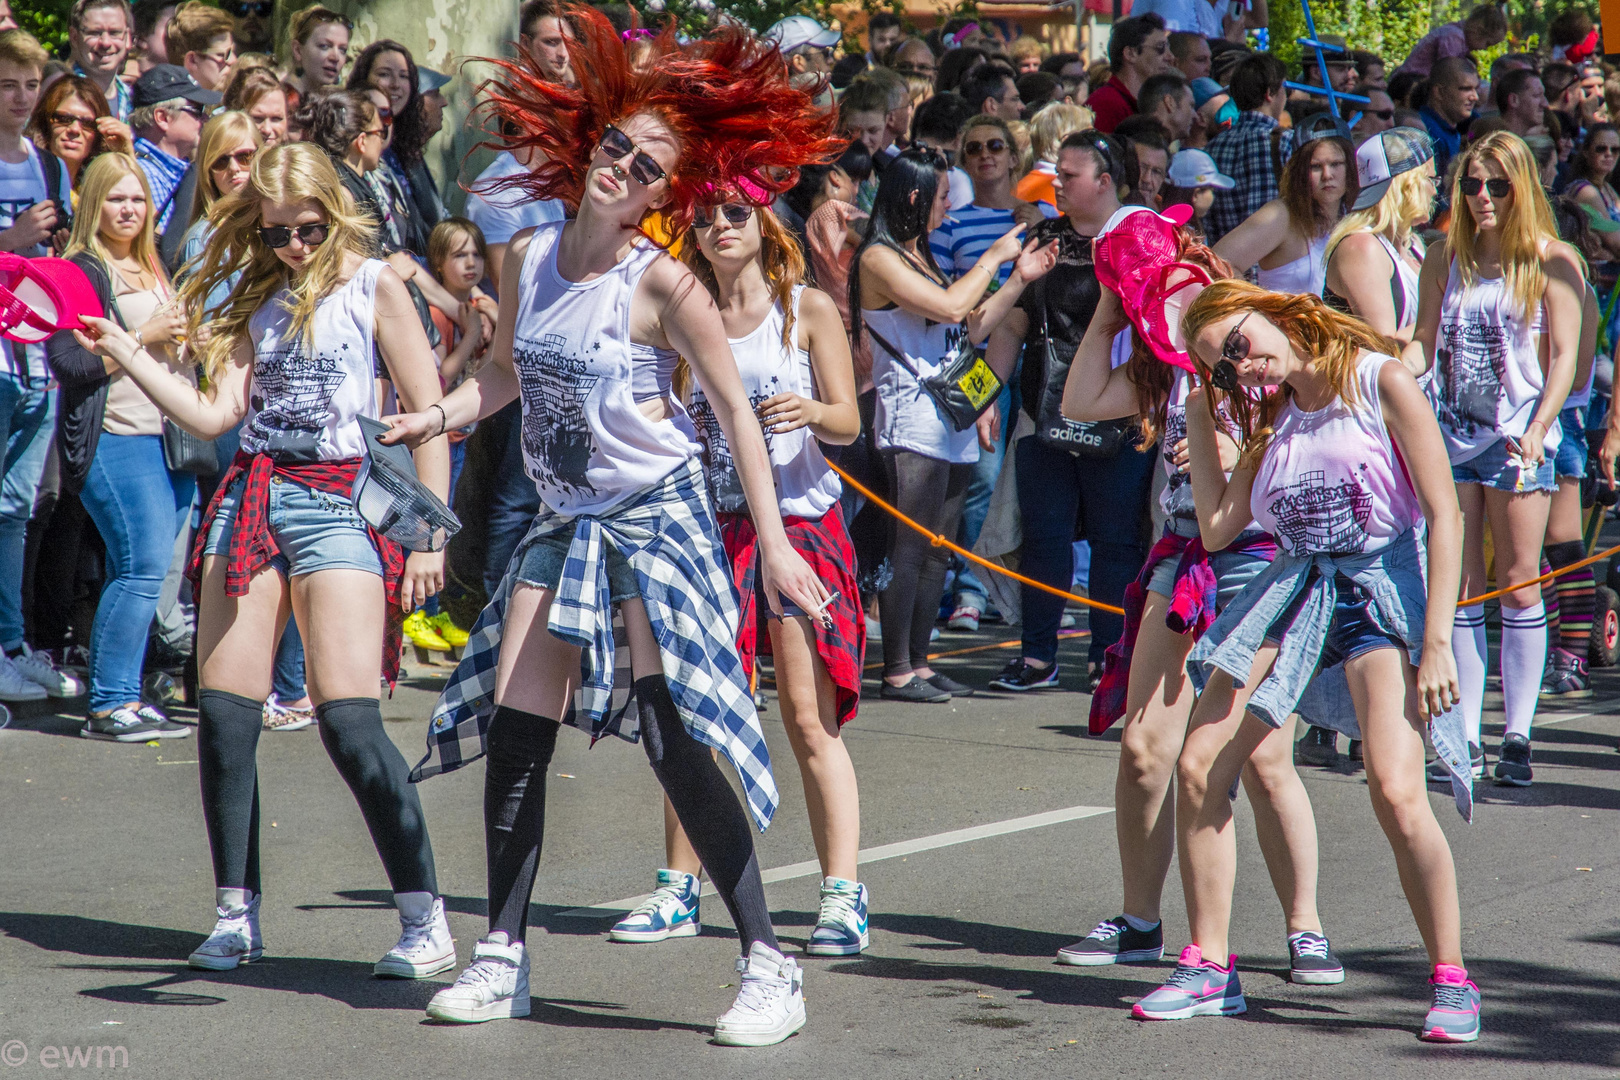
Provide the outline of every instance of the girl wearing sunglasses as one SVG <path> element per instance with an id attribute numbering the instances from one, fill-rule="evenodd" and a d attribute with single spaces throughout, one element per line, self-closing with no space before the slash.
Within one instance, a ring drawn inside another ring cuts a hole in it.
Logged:
<path id="1" fill-rule="evenodd" d="M 1462 596 L 1478 595 L 1490 589 L 1483 543 L 1483 524 L 1489 520 L 1495 551 L 1495 581 L 1506 583 L 1537 579 L 1556 479 L 1554 460 L 1562 438 L 1583 438 L 1584 432 L 1563 433 L 1558 418 L 1574 382 L 1582 320 L 1585 264 L 1575 250 L 1560 240 L 1529 149 L 1512 133 L 1495 132 L 1470 145 L 1459 158 L 1452 195 L 1452 220 L 1446 244 L 1433 247 L 1424 262 L 1417 327 L 1407 362 L 1433 367 L 1435 405 L 1466 521 Z M 1532 779 L 1530 733 L 1547 660 L 1547 620 L 1539 584 L 1502 597 L 1501 673 L 1506 730 L 1493 774 L 1498 783 L 1527 787 Z M 1480 728 L 1488 666 L 1484 605 L 1459 607 L 1454 642 L 1474 767 L 1482 775 L 1485 765 Z"/>
<path id="2" fill-rule="evenodd" d="M 308 683 L 324 747 L 354 794 L 388 876 L 402 925 L 400 939 L 373 969 L 381 977 L 424 978 L 454 967 L 455 957 L 420 801 L 403 758 L 384 730 L 378 700 L 379 676 L 395 678 L 400 650 L 399 619 L 443 582 L 443 553 L 405 552 L 365 524 L 349 498 L 367 445 L 357 417 L 377 417 L 376 356 L 405 404 L 422 408 L 440 393 L 428 346 L 402 280 L 375 258 L 375 226 L 355 212 L 326 153 L 316 146 L 295 142 L 268 148 L 255 157 L 247 183 L 220 201 L 200 265 L 182 287 L 190 341 L 200 341 L 206 391 L 172 374 L 151 356 L 147 341 L 106 319 L 89 319 L 79 341 L 140 386 L 172 422 L 202 438 L 215 439 L 242 422 L 241 447 L 204 514 L 190 568 L 198 600 L 199 752 L 204 814 L 214 864 L 218 918 L 214 931 L 190 957 L 192 967 L 222 971 L 259 959 L 263 952 L 256 750 L 276 645 L 292 612 L 305 632 Z M 431 440 L 415 451 L 422 481 L 442 497 L 448 486 L 448 457 L 444 441 Z M 223 309 L 209 309 L 208 298 L 235 273 L 242 275 Z"/>
<path id="3" fill-rule="evenodd" d="M 530 58 L 507 64 L 489 99 L 508 149 L 539 148 L 547 165 L 503 183 L 534 198 L 561 198 L 577 209 L 575 218 L 518 232 L 506 251 L 500 316 L 489 363 L 433 408 L 393 419 L 398 436 L 410 445 L 476 421 L 518 397 L 523 407 L 522 447 L 543 503 L 436 711 L 420 776 L 432 776 L 489 753 L 485 782 L 490 927 L 461 978 L 429 1003 L 430 1018 L 472 1023 L 529 1013 L 527 917 L 545 823 L 544 782 L 562 725 L 643 740 L 650 763 L 739 930 L 743 952 L 737 1002 L 716 1023 L 716 1041 L 740 1046 L 779 1043 L 805 1024 L 801 971 L 781 950 L 771 925 L 746 814 L 710 751 L 717 748 L 735 765 L 757 825 L 767 824 L 778 802 L 767 751 L 736 643 L 738 616 L 721 536 L 705 491 L 697 431 L 672 389 L 678 355 L 687 359 L 730 449 L 759 540 L 761 592 L 772 612 L 824 610 L 830 591 L 788 540 L 774 488 L 769 453 L 714 303 L 689 270 L 647 240 L 644 230 L 659 216 L 679 236 L 702 196 L 745 175 L 777 194 L 801 164 L 834 156 L 833 119 L 790 83 L 779 54 L 733 26 L 683 47 L 670 28 L 645 46 L 643 65 L 631 70 L 624 43 L 604 15 L 572 8 L 568 55 L 578 86 L 548 81 Z M 615 673 L 615 613 L 633 670 Z"/>
<path id="4" fill-rule="evenodd" d="M 1255 526 L 1273 535 L 1281 549 L 1275 560 L 1233 599 L 1188 655 L 1187 672 L 1198 695 L 1178 764 L 1177 807 L 1179 859 L 1192 934 L 1169 981 L 1134 1007 L 1138 1019 L 1241 1014 L 1246 1008 L 1228 938 L 1236 862 L 1232 790 L 1246 761 L 1266 748 L 1294 712 L 1362 739 L 1369 792 L 1431 964 L 1432 1005 L 1420 1034 L 1431 1041 L 1473 1041 L 1479 1035 L 1479 993 L 1463 966 L 1456 878 L 1449 847 L 1432 810 L 1424 778 L 1424 728 L 1446 761 L 1459 813 L 1471 817 L 1472 798 L 1451 640 L 1463 527 L 1440 430 L 1424 392 L 1395 355 L 1399 343 L 1310 296 L 1287 296 L 1232 279 L 1211 284 L 1189 306 L 1181 324 L 1201 381 L 1233 388 L 1219 417 L 1203 390 L 1190 394 L 1187 411 L 1192 489 L 1203 543 L 1217 550 Z M 1240 451 L 1229 478 L 1222 468 L 1218 429 L 1230 429 Z"/>
<path id="5" fill-rule="evenodd" d="M 1171 785 L 1196 697 L 1184 667 L 1190 650 L 1219 613 L 1276 555 L 1276 540 L 1259 527 L 1246 528 L 1225 543 L 1203 540 L 1194 498 L 1188 437 L 1188 408 L 1204 408 L 1204 394 L 1190 373 L 1162 358 L 1141 333 L 1132 330 L 1130 360 L 1117 368 L 1111 365 L 1115 335 L 1131 328 L 1118 294 L 1105 286 L 1064 388 L 1064 413 L 1078 420 L 1136 419 L 1145 445 L 1158 441 L 1166 482 L 1159 501 L 1166 520 L 1163 535 L 1125 595 L 1126 627 L 1120 641 L 1110 647 L 1092 701 L 1090 730 L 1097 736 L 1122 717 L 1115 809 L 1124 892 L 1122 914 L 1099 923 L 1085 938 L 1059 951 L 1058 962 L 1086 967 L 1159 960 L 1163 953 L 1162 892 L 1175 848 L 1177 809 Z M 1291 717 L 1258 745 L 1240 770 L 1255 818 L 1256 834 L 1284 910 L 1291 982 L 1306 984 L 1341 983 L 1345 974 L 1324 933 L 1316 906 L 1318 837 L 1311 802 L 1293 763 L 1294 724 Z M 1177 261 L 1199 267 L 1217 280 L 1237 277 L 1236 271 L 1185 227 L 1176 228 Z M 1238 455 L 1229 425 L 1214 436 L 1226 476 Z M 1246 696 L 1239 690 L 1230 703 L 1239 714 Z"/>
<path id="6" fill-rule="evenodd" d="M 798 762 L 822 873 L 819 916 L 805 950 L 809 955 L 858 955 L 868 944 L 867 890 L 855 879 L 859 838 L 859 799 L 854 768 L 839 732 L 858 710 L 865 632 L 852 547 L 839 504 L 842 484 L 823 458 L 819 444 L 848 445 L 860 432 L 852 359 L 842 320 L 829 295 L 804 285 L 805 267 L 797 243 L 771 210 L 740 200 L 698 209 L 681 258 L 715 298 L 746 393 L 765 430 L 779 508 L 790 541 L 831 591 L 832 603 L 821 613 L 785 603 L 781 618 L 765 609 L 757 586 L 757 532 L 716 411 L 700 388 L 693 388 L 689 410 L 706 447 L 705 471 L 730 565 L 743 602 L 738 644 L 745 666 L 752 667 L 756 650 L 772 656 L 783 723 Z M 615 941 L 648 942 L 699 933 L 700 862 L 666 798 L 665 821 L 668 860 L 652 896 L 610 931 Z"/>

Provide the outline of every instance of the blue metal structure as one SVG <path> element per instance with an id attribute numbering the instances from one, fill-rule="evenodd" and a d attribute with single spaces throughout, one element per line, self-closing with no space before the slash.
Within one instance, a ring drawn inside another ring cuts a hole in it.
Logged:
<path id="1" fill-rule="evenodd" d="M 1336 92 L 1332 87 L 1325 60 L 1324 52 L 1342 53 L 1346 51 L 1343 47 L 1319 41 L 1309 0 L 1300 0 L 1307 26 L 1308 37 L 1298 39 L 1298 43 L 1313 50 L 1321 82 L 1320 86 L 1285 80 L 1286 88 L 1326 97 L 1330 110 L 1334 116 L 1343 118 L 1338 102 L 1347 101 L 1362 105 L 1368 104 L 1370 100 L 1366 96 Z M 1346 119 L 1347 124 L 1354 124 L 1360 117 L 1359 109 L 1354 115 Z"/>

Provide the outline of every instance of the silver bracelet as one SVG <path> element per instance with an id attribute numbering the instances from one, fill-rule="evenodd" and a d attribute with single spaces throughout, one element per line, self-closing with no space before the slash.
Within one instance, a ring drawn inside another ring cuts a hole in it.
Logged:
<path id="1" fill-rule="evenodd" d="M 143 334 L 143 328 L 137 327 L 133 334 L 133 337 L 138 347 L 144 347 Z"/>

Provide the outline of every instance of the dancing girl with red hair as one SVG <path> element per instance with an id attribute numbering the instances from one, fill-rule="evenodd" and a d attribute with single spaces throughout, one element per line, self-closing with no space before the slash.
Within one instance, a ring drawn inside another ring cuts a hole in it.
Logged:
<path id="1" fill-rule="evenodd" d="M 393 439 L 416 445 L 522 399 L 525 463 L 543 505 L 471 636 L 466 655 L 437 707 L 418 780 L 488 754 L 485 801 L 490 926 L 456 984 L 435 995 L 427 1014 L 442 1021 L 474 1022 L 529 1013 L 526 921 L 543 835 L 546 771 L 562 724 L 643 741 L 650 762 L 742 938 L 739 994 L 714 1031 L 722 1045 L 768 1045 L 785 1039 L 805 1024 L 801 970 L 781 952 L 770 921 L 747 817 L 709 750 L 718 749 L 735 765 L 756 824 L 766 826 L 779 801 L 763 736 L 736 645 L 738 614 L 722 540 L 705 490 L 697 432 L 671 387 L 678 357 L 685 357 L 726 438 L 757 532 L 763 595 L 777 616 L 788 602 L 807 612 L 823 609 L 829 592 L 788 540 L 778 507 L 768 453 L 710 292 L 647 236 L 649 218 L 662 216 L 661 235 L 684 233 L 704 193 L 742 188 L 766 201 L 795 183 L 798 166 L 834 156 L 833 121 L 792 85 L 779 51 L 730 26 L 683 47 L 666 28 L 632 71 L 622 43 L 600 13 L 571 9 L 570 65 L 578 87 L 549 82 L 529 58 L 506 65 L 489 98 L 504 148 L 537 150 L 545 164 L 506 183 L 534 198 L 563 198 L 576 217 L 517 233 L 505 254 L 501 307 L 491 364 L 427 410 L 393 418 Z"/>

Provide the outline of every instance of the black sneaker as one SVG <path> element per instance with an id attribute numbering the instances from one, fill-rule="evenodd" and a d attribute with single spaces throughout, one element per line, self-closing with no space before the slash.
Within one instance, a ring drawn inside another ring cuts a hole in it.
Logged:
<path id="1" fill-rule="evenodd" d="M 1058 665 L 1054 663 L 1046 667 L 1036 667 L 1019 658 L 1010 661 L 996 677 L 990 681 L 989 688 L 1017 692 L 1058 687 Z"/>
<path id="2" fill-rule="evenodd" d="M 960 683 L 939 672 L 935 672 L 932 676 L 924 680 L 927 684 L 954 697 L 967 697 L 976 694 L 975 688 Z"/>
<path id="3" fill-rule="evenodd" d="M 935 687 L 913 674 L 909 682 L 897 687 L 884 680 L 879 697 L 885 700 L 919 703 L 943 703 L 951 700 L 951 694 Z"/>
<path id="4" fill-rule="evenodd" d="M 1556 646 L 1549 654 L 1540 691 L 1540 697 L 1568 700 L 1590 698 L 1594 695 L 1586 660 Z"/>
<path id="5" fill-rule="evenodd" d="M 1347 754 L 1348 759 L 1355 764 L 1364 764 L 1364 758 L 1362 746 L 1362 741 L 1358 739 L 1351 739 L 1349 743 Z"/>
<path id="6" fill-rule="evenodd" d="M 1494 778 L 1499 785 L 1526 787 L 1531 785 L 1533 773 L 1531 766 L 1531 743 L 1525 736 L 1515 733 L 1505 735 L 1499 750 L 1499 757 L 1494 770 Z"/>
<path id="7" fill-rule="evenodd" d="M 1483 779 L 1486 771 L 1486 759 L 1482 746 L 1470 742 L 1469 747 L 1473 776 L 1475 780 Z M 1430 783 L 1449 783 L 1450 772 L 1443 760 L 1436 758 L 1427 766 L 1427 776 Z"/>
<path id="8" fill-rule="evenodd" d="M 112 710 L 107 716 L 89 716 L 80 732 L 82 737 L 104 741 L 113 741 L 126 743 L 143 742 L 158 737 L 155 727 L 133 709 L 123 706 Z"/>
<path id="9" fill-rule="evenodd" d="M 1321 767 L 1329 767 L 1337 763 L 1339 756 L 1337 749 L 1337 733 L 1330 729 L 1313 726 L 1308 726 L 1305 734 L 1295 745 L 1295 759 L 1297 765 Z"/>
<path id="10" fill-rule="evenodd" d="M 1328 939 L 1321 934 L 1313 932 L 1302 932 L 1289 937 L 1288 943 L 1290 958 L 1290 981 L 1297 984 L 1322 985 L 1343 983 L 1345 976 L 1344 969 L 1331 949 Z"/>
<path id="11" fill-rule="evenodd" d="M 1059 950 L 1056 956 L 1058 963 L 1075 966 L 1097 966 L 1124 963 L 1138 963 L 1160 961 L 1163 957 L 1163 941 L 1162 920 L 1146 932 L 1133 929 L 1123 914 L 1115 918 L 1104 920 L 1083 939 Z"/>
<path id="12" fill-rule="evenodd" d="M 151 725 L 154 729 L 152 737 L 163 739 L 189 738 L 192 732 L 189 726 L 176 722 L 151 705 L 142 704 L 137 711 L 141 718 Z"/>

